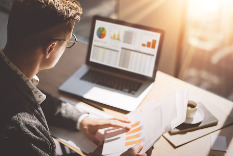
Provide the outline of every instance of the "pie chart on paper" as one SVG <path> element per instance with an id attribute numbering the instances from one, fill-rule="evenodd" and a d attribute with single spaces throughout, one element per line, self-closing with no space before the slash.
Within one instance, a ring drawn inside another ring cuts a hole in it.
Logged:
<path id="1" fill-rule="evenodd" d="M 98 38 L 103 39 L 106 35 L 106 29 L 103 27 L 99 27 L 97 30 L 97 34 Z"/>

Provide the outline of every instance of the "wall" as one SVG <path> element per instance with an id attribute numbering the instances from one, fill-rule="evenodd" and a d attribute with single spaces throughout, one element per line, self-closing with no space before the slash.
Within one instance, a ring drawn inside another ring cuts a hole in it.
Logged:
<path id="1" fill-rule="evenodd" d="M 160 70 L 171 75 L 175 75 L 175 69 L 177 53 L 179 39 L 181 26 L 183 21 L 183 13 L 184 9 L 183 6 L 185 5 L 184 0 L 119 0 L 119 16 L 118 14 L 119 19 L 134 23 L 141 24 L 165 30 L 165 36 L 161 54 L 159 66 L 159 70 Z"/>

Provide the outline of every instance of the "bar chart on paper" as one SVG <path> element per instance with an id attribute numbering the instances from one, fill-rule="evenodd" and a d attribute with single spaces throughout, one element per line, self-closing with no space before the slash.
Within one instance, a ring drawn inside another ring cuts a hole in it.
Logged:
<path id="1" fill-rule="evenodd" d="M 161 108 L 157 107 L 154 106 L 155 101 L 153 101 L 143 108 L 143 106 L 139 109 L 136 110 L 128 115 L 127 116 L 131 122 L 132 120 L 131 129 L 127 131 L 120 129 L 111 130 L 106 132 L 105 135 L 105 141 L 102 154 L 105 155 L 105 154 L 116 153 L 120 151 L 125 151 L 130 148 L 134 146 L 143 142 L 146 146 L 145 148 L 151 146 L 149 141 L 159 133 L 161 136 L 160 132 L 159 132 L 162 126 L 162 119 Z"/>
<path id="2" fill-rule="evenodd" d="M 174 93 L 169 96 L 160 102 L 159 103 L 154 99 L 147 103 L 143 105 L 134 111 L 125 116 L 131 121 L 131 128 L 128 132 L 124 129 L 111 129 L 105 133 L 105 139 L 102 154 L 105 155 L 112 154 L 119 155 L 127 150 L 132 147 L 142 142 L 145 144 L 140 152 L 143 153 L 147 151 L 151 146 L 155 144 L 158 139 L 162 136 L 162 134 L 168 131 L 177 126 L 185 121 L 187 105 L 187 98 L 188 100 L 187 90 L 182 90 Z M 174 105 L 178 110 L 171 110 L 166 108 L 173 108 Z M 169 116 L 166 115 L 169 114 Z"/>
<path id="3" fill-rule="evenodd" d="M 127 132 L 126 133 L 125 142 L 125 146 L 128 146 L 141 143 L 142 141 L 143 143 L 144 138 L 143 140 L 142 131 L 143 129 L 142 124 L 141 126 L 139 121 L 131 125 L 131 130 Z"/>

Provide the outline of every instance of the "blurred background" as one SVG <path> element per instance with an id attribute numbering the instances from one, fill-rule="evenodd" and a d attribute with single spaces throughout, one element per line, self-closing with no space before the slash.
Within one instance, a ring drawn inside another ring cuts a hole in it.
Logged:
<path id="1" fill-rule="evenodd" d="M 165 30 L 165 37 L 162 49 L 159 66 L 159 70 L 212 92 L 233 101 L 233 28 L 233 0 L 149 0 L 79 0 L 84 10 L 81 21 L 75 25 L 74 33 L 78 36 L 79 40 L 88 43 L 89 34 L 90 30 L 92 17 L 95 15 L 99 15 L 118 19 L 133 23 L 135 23 L 162 29 Z M 4 48 L 6 41 L 6 32 L 7 20 L 11 4 L 13 0 L 0 0 L 0 48 Z"/>

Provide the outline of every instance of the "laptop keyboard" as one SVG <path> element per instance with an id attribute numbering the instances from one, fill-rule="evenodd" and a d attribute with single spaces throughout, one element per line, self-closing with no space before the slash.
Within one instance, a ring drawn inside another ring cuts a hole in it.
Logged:
<path id="1" fill-rule="evenodd" d="M 138 91 L 142 84 L 142 83 L 126 79 L 118 77 L 114 77 L 108 74 L 107 74 L 100 72 L 92 70 L 90 70 L 80 79 L 97 84 L 111 88 L 122 91 L 127 93 L 134 94 Z"/>

